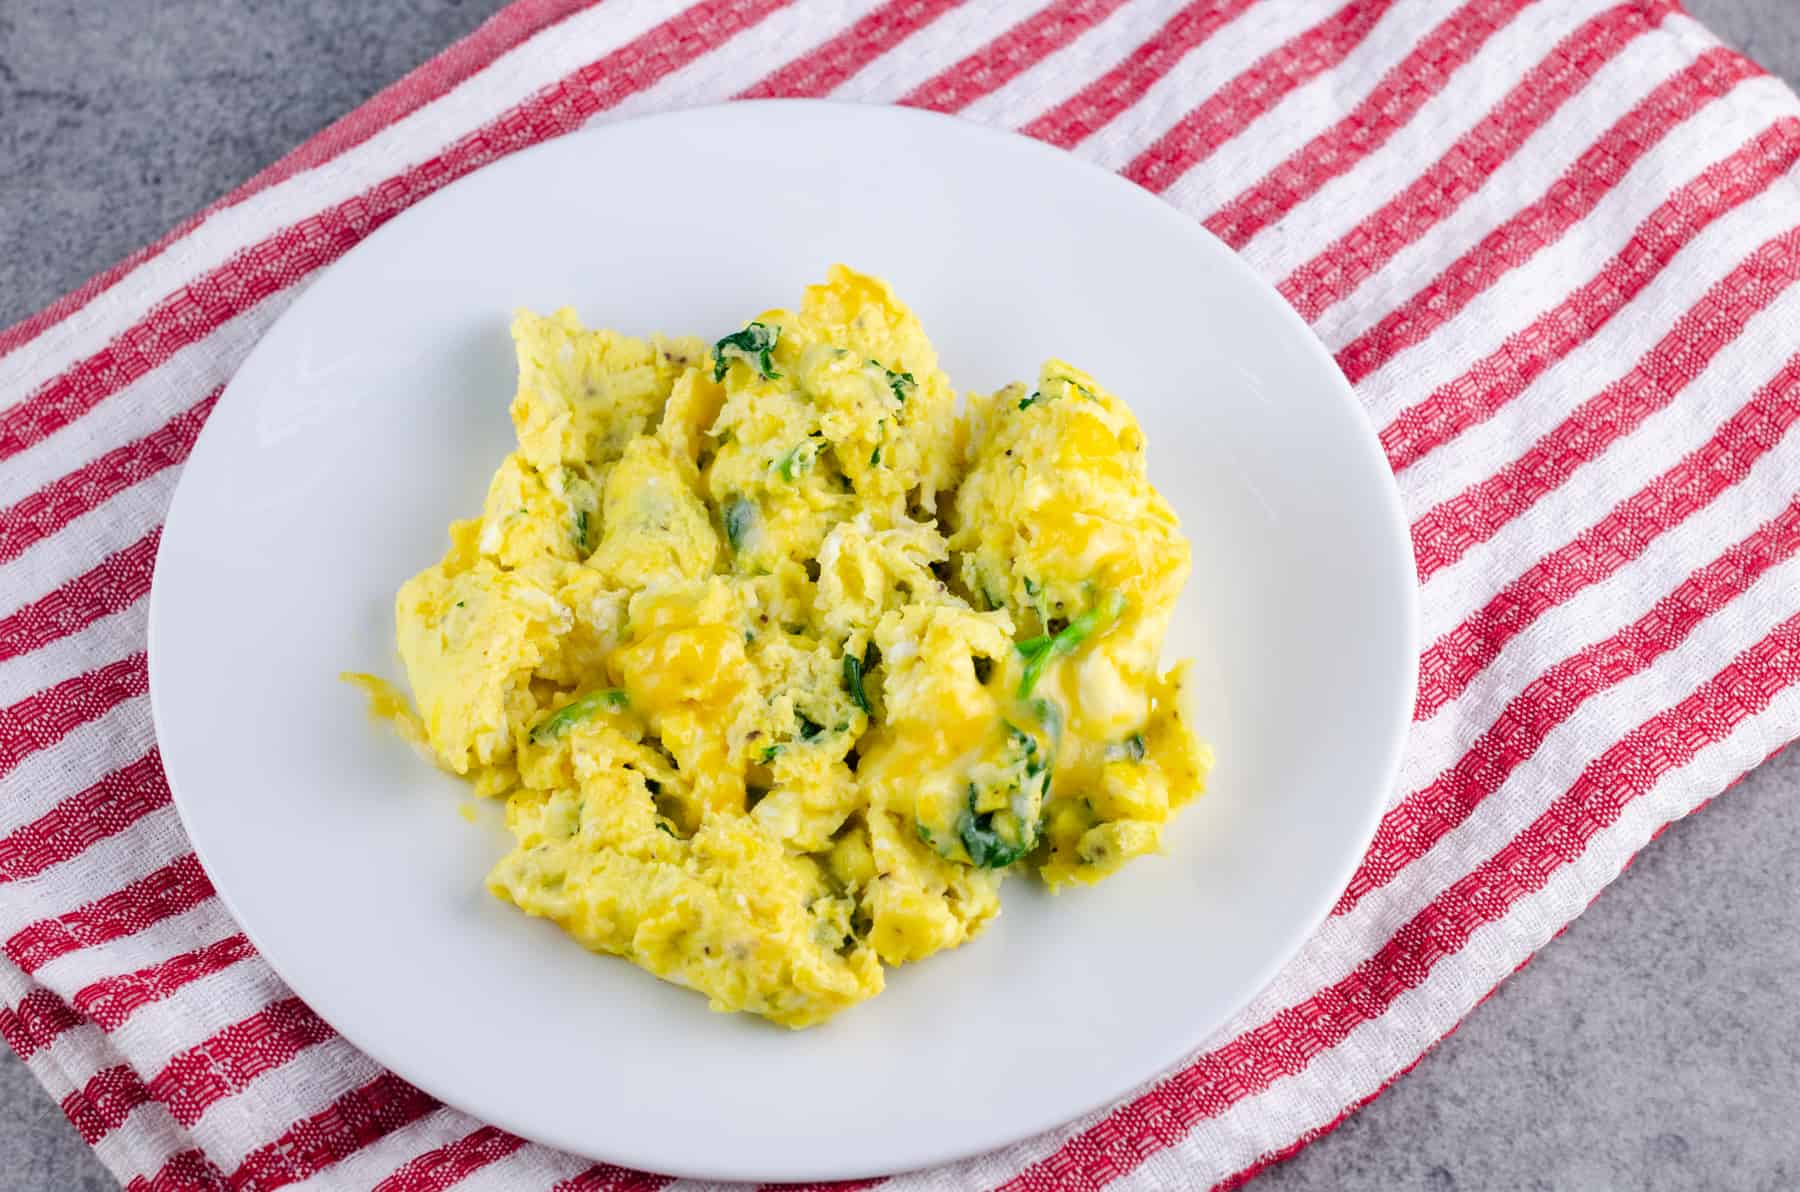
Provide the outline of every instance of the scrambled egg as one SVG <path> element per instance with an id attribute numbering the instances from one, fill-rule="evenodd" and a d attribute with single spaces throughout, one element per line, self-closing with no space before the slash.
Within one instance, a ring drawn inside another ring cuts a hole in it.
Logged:
<path id="1" fill-rule="evenodd" d="M 838 267 L 793 310 L 771 310 L 713 344 L 584 330 L 570 310 L 514 321 L 520 382 L 511 409 L 519 446 L 495 472 L 479 518 L 452 524 L 448 554 L 397 594 L 398 643 L 419 715 L 387 696 L 376 705 L 485 796 L 504 797 L 515 848 L 489 874 L 491 891 L 581 941 L 707 995 L 716 1010 L 748 1010 L 794 1028 L 812 1025 L 882 990 L 884 969 L 962 944 L 997 914 L 1004 874 L 1028 868 L 1051 886 L 1100 880 L 1129 858 L 1156 850 L 1171 811 L 1201 790 L 1210 757 L 1181 716 L 1182 668 L 1159 670 L 1161 640 L 1190 562 L 1175 516 L 1146 478 L 1142 433 L 1127 407 L 1085 372 L 1052 359 L 1031 390 L 1017 384 L 958 409 L 956 395 L 918 321 L 882 281 Z"/>

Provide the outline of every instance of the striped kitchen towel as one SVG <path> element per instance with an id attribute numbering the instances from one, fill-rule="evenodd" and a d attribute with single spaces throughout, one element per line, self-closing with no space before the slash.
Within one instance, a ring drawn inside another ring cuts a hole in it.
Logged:
<path id="1" fill-rule="evenodd" d="M 892 1188 L 1162 1188 L 1234 1183 L 1321 1135 L 1405 1070 L 1583 907 L 1655 833 L 1800 733 L 1800 435 L 1788 440 L 1800 399 L 1800 100 L 1664 0 L 993 0 L 704 0 L 689 7 L 637 0 L 523 0 L 178 229 L 0 338 L 0 1030 L 119 1179 L 134 1188 L 658 1188 L 669 1181 L 552 1153 L 438 1104 L 357 1052 L 285 989 L 219 905 L 171 807 L 146 701 L 145 611 L 161 524 L 183 461 L 234 368 L 312 275 L 419 198 L 503 155 L 595 122 L 740 96 L 805 95 L 930 107 L 1039 138 L 1118 171 L 1202 222 L 1247 259 L 1310 321 L 1353 383 L 1397 475 L 1416 550 L 1425 642 L 1412 744 L 1374 843 L 1334 912 L 1270 987 L 1197 1053 L 1117 1106 L 983 1158 L 887 1181 Z"/>

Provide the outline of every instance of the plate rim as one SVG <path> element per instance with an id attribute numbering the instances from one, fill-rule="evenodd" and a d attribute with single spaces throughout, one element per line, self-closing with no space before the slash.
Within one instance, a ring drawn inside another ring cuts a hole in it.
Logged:
<path id="1" fill-rule="evenodd" d="M 308 980 L 296 982 L 273 957 L 260 930 L 245 919 L 228 889 L 213 885 L 220 903 L 275 975 L 357 1050 L 441 1103 L 528 1140 L 581 1157 L 683 1179 L 782 1182 L 885 1177 L 950 1164 L 999 1150 L 1070 1124 L 1179 1069 L 1210 1036 L 1262 993 L 1325 921 L 1368 850 L 1400 770 L 1417 700 L 1420 612 L 1415 552 L 1397 484 L 1367 413 L 1323 342 L 1278 291 L 1200 221 L 1116 173 L 1073 153 L 1012 131 L 925 109 L 832 99 L 768 98 L 700 104 L 594 123 L 506 155 L 457 178 L 390 219 L 302 283 L 303 291 L 264 329 L 226 383 L 213 412 L 232 398 L 239 376 L 317 282 L 375 243 L 394 237 L 416 212 L 447 201 L 463 184 L 480 175 L 520 168 L 517 163 L 575 141 L 603 137 L 625 125 L 707 118 L 727 111 L 831 108 L 859 118 L 900 121 L 994 142 L 1085 173 L 1169 228 L 1168 235 L 1189 237 L 1268 307 L 1320 373 L 1321 384 L 1352 414 L 1362 464 L 1376 464 L 1383 517 L 1380 529 L 1397 543 L 1405 657 L 1381 752 L 1380 780 L 1366 799 L 1354 840 L 1305 917 L 1299 917 L 1266 964 L 1243 982 L 1244 993 L 1218 1020 L 1187 1027 L 1166 1063 L 1124 1082 L 1105 1082 L 1070 1111 L 1001 1131 L 983 1144 L 915 1148 L 916 1159 L 902 1166 L 794 1162 L 780 1168 L 723 1167 L 702 1155 L 672 1164 L 636 1153 L 628 1145 L 602 1155 L 577 1139 L 555 1139 L 506 1111 L 463 1109 L 463 1101 L 407 1074 L 382 1039 L 344 1030 L 324 1007 L 337 999 Z M 158 551 L 147 610 L 146 655 L 152 728 L 161 751 L 167 714 L 158 664 L 165 552 Z M 216 847 L 195 830 L 169 753 L 160 754 L 182 830 L 204 870 Z M 185 462 L 163 519 L 162 540 L 169 541 L 189 478 Z M 187 458 L 192 459 L 215 421 L 209 416 Z"/>

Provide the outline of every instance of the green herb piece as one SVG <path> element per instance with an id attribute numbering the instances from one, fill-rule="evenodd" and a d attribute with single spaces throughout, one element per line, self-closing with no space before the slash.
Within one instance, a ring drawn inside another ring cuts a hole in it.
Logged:
<path id="1" fill-rule="evenodd" d="M 765 747 L 762 751 L 760 757 L 760 764 L 768 765 L 778 756 L 781 751 L 781 746 L 778 744 L 772 744 Z"/>
<path id="2" fill-rule="evenodd" d="M 730 361 L 736 359 L 751 365 L 763 380 L 778 379 L 782 375 L 774 369 L 771 354 L 779 340 L 780 328 L 753 321 L 742 330 L 719 340 L 714 347 L 715 356 L 714 371 L 715 381 L 723 381 Z"/>
<path id="3" fill-rule="evenodd" d="M 869 466 L 879 466 L 881 458 L 881 449 L 878 445 L 872 452 L 869 458 Z"/>
<path id="4" fill-rule="evenodd" d="M 466 602 L 461 600 L 456 602 L 454 607 L 458 608 L 462 608 L 466 607 Z"/>
<path id="5" fill-rule="evenodd" d="M 1144 739 L 1141 732 L 1119 742 L 1110 743 L 1105 747 L 1104 758 L 1108 761 L 1119 761 L 1140 762 L 1144 760 L 1147 751 Z"/>
<path id="6" fill-rule="evenodd" d="M 1015 647 L 1026 660 L 1018 691 L 1018 698 L 1023 701 L 1029 698 L 1042 673 L 1054 656 L 1072 653 L 1091 636 L 1109 627 L 1123 611 L 1125 600 L 1121 594 L 1115 593 L 1101 603 L 1097 604 L 1072 620 L 1054 635 L 1040 635 L 1019 643 Z"/>
<path id="7" fill-rule="evenodd" d="M 577 509 L 574 514 L 572 536 L 573 543 L 578 552 L 584 554 L 589 552 L 590 517 L 587 509 Z"/>
<path id="8" fill-rule="evenodd" d="M 656 828 L 673 838 L 676 834 L 671 826 L 664 820 L 659 817 L 656 821 Z"/>
<path id="9" fill-rule="evenodd" d="M 775 467 L 777 472 L 784 481 L 791 482 L 811 468 L 814 458 L 814 453 L 811 444 L 803 442 L 791 448 L 776 461 Z"/>
<path id="10" fill-rule="evenodd" d="M 888 386 L 898 403 L 904 404 L 910 394 L 916 391 L 916 382 L 911 372 L 897 372 L 884 368 Z"/>
<path id="11" fill-rule="evenodd" d="M 934 848 L 936 847 L 936 843 L 934 835 L 922 822 L 915 821 L 915 831 L 918 838 L 924 843 Z"/>
<path id="12" fill-rule="evenodd" d="M 823 726 L 803 713 L 798 713 L 798 726 L 801 739 L 810 740 L 819 735 L 823 730 Z"/>
<path id="13" fill-rule="evenodd" d="M 1035 391 L 1025 398 L 1020 400 L 1017 408 L 1022 411 L 1039 401 L 1041 396 L 1040 392 Z"/>
<path id="14" fill-rule="evenodd" d="M 757 510 L 755 504 L 747 498 L 740 496 L 728 501 L 723 511 L 723 522 L 728 544 L 734 552 L 741 550 L 755 522 Z"/>
<path id="15" fill-rule="evenodd" d="M 968 786 L 968 806 L 958 820 L 957 833 L 973 865 L 980 868 L 997 869 L 1011 865 L 1025 855 L 1035 843 L 1035 838 L 1018 829 L 1010 839 L 1000 830 L 1001 826 L 997 821 L 998 812 L 981 812 L 976 809 L 980 791 L 973 783 Z"/>
<path id="16" fill-rule="evenodd" d="M 530 731 L 529 738 L 535 744 L 560 737 L 574 725 L 588 719 L 600 710 L 620 710 L 628 706 L 628 697 L 624 691 L 617 689 L 600 689 L 578 698 L 549 716 Z"/>
<path id="17" fill-rule="evenodd" d="M 863 684 L 863 661 L 855 656 L 847 654 L 843 660 L 843 670 L 845 683 L 853 703 L 868 716 L 873 714 Z"/>

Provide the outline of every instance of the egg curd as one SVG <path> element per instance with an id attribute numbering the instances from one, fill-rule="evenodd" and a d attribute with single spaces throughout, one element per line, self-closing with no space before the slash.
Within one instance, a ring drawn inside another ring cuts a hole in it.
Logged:
<path id="1" fill-rule="evenodd" d="M 713 344 L 583 329 L 572 311 L 517 316 L 516 450 L 498 466 L 479 518 L 452 523 L 448 554 L 399 590 L 397 636 L 418 716 L 391 698 L 379 708 L 480 794 L 503 798 L 515 845 L 487 878 L 493 893 L 581 941 L 707 995 L 714 1010 L 747 1010 L 794 1028 L 815 1024 L 883 989 L 883 969 L 963 944 L 999 912 L 999 885 L 1010 870 L 1031 870 L 1052 887 L 1098 880 L 1158 845 L 1171 811 L 1200 791 L 1211 758 L 1180 712 L 1183 668 L 1159 669 L 1160 644 L 1190 559 L 1175 516 L 1146 478 L 1143 436 L 1129 409 L 1087 373 L 1053 359 L 1035 383 L 971 399 L 964 413 L 918 321 L 882 281 L 838 266 L 792 310 L 771 310 Z"/>

